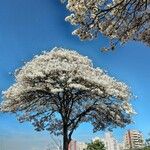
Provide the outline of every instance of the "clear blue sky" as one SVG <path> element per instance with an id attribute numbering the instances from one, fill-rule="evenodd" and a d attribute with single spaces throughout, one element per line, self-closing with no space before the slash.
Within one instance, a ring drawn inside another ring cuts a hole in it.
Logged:
<path id="1" fill-rule="evenodd" d="M 110 75 L 114 76 L 128 84 L 131 88 L 133 93 L 138 96 L 138 99 L 133 101 L 133 104 L 138 114 L 133 118 L 135 123 L 123 129 L 118 128 L 114 130 L 114 135 L 121 140 L 124 133 L 127 129 L 138 129 L 143 132 L 143 133 L 146 138 L 150 130 L 150 48 L 141 43 L 131 42 L 122 47 L 119 47 L 113 52 L 104 53 L 100 52 L 99 48 L 107 44 L 107 40 L 101 37 L 94 41 L 86 42 L 81 42 L 78 38 L 71 35 L 73 28 L 70 24 L 64 21 L 65 16 L 69 13 L 61 3 L 57 0 L 0 0 L 0 91 L 5 90 L 14 82 L 14 78 L 8 74 L 10 72 L 14 72 L 15 69 L 23 65 L 23 61 L 29 61 L 35 54 L 39 54 L 43 50 L 50 50 L 55 46 L 59 47 L 59 46 L 73 49 L 84 55 L 86 55 L 93 61 L 94 65 L 102 68 L 108 71 Z M 6 148 L 3 150 L 10 150 L 7 145 L 13 146 L 12 150 L 41 150 L 41 148 L 48 140 L 48 134 L 44 132 L 42 133 L 36 133 L 33 128 L 29 123 L 19 124 L 15 117 L 10 114 L 0 114 L 0 146 L 3 144 Z M 92 126 L 85 124 L 79 127 L 74 135 L 74 138 L 79 140 L 86 141 L 92 137 L 97 136 L 101 136 L 104 132 L 99 132 L 95 134 L 92 134 Z M 21 144 L 16 144 L 19 140 Z M 21 149 L 19 145 L 23 145 Z M 39 142 L 37 141 L 46 141 L 44 142 Z"/>

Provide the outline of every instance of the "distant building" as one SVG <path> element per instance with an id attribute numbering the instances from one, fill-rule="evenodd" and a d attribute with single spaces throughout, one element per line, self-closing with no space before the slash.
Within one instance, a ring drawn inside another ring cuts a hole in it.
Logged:
<path id="1" fill-rule="evenodd" d="M 82 150 L 86 148 L 87 148 L 87 144 L 83 143 L 85 142 L 80 142 L 72 140 L 69 145 L 69 146 L 68 150 Z"/>
<path id="2" fill-rule="evenodd" d="M 69 143 L 69 145 L 68 150 L 77 150 L 77 142 L 73 140 Z"/>
<path id="3" fill-rule="evenodd" d="M 87 144 L 86 144 L 83 142 L 77 142 L 77 150 L 82 150 L 87 148 Z"/>
<path id="4" fill-rule="evenodd" d="M 118 144 L 119 150 L 124 150 L 123 145 L 124 144 L 120 143 Z"/>
<path id="5" fill-rule="evenodd" d="M 102 138 L 97 137 L 93 138 L 92 142 L 93 141 L 99 140 L 103 142 L 106 148 L 106 150 L 122 150 L 122 145 L 117 142 L 117 141 L 113 136 L 111 132 L 106 132 L 104 137 Z"/>
<path id="6" fill-rule="evenodd" d="M 102 140 L 105 145 L 106 149 L 107 150 L 120 150 L 120 146 L 116 139 L 114 138 L 111 132 L 106 132 L 104 138 Z"/>
<path id="7" fill-rule="evenodd" d="M 143 148 L 144 146 L 144 141 L 143 136 L 141 132 L 136 130 L 128 130 L 124 137 L 124 150 L 132 149 Z"/>

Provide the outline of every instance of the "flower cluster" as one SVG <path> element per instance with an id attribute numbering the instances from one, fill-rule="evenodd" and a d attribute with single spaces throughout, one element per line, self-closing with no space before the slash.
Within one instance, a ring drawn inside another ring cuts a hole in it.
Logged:
<path id="1" fill-rule="evenodd" d="M 114 48 L 118 42 L 124 43 L 128 41 L 129 40 L 134 40 L 141 41 L 148 44 L 149 46 L 150 42 L 149 38 L 150 36 L 149 32 L 150 24 L 150 1 L 148 0 L 114 0 L 110 1 L 104 0 L 67 0 L 67 7 L 70 11 L 72 13 L 70 16 L 66 17 L 66 21 L 69 21 L 72 25 L 76 25 L 78 27 L 74 32 L 73 30 L 73 35 L 77 35 L 82 40 L 91 40 L 97 37 L 99 32 L 100 33 L 101 33 L 109 38 L 112 42 L 110 49 L 114 49 Z M 103 49 L 106 50 L 110 50 L 108 49 Z"/>

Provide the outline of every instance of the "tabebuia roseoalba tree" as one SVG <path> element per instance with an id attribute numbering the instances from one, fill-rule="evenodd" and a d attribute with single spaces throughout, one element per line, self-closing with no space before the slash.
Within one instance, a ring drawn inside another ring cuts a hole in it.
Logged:
<path id="1" fill-rule="evenodd" d="M 67 8 L 71 12 L 70 16 L 66 17 L 66 21 L 69 21 L 72 25 L 76 25 L 77 29 L 73 32 L 73 34 L 78 36 L 82 40 L 90 40 L 95 39 L 98 35 L 100 33 L 110 39 L 110 47 L 102 49 L 108 51 L 106 50 L 114 49 L 118 43 L 125 43 L 130 40 L 140 41 L 146 43 L 149 47 L 150 45 L 150 0 L 62 0 L 67 3 Z"/>
<path id="2" fill-rule="evenodd" d="M 52 134 L 59 135 L 63 135 L 63 150 L 67 150 L 69 142 L 71 141 L 72 134 L 79 125 L 84 122 L 89 122 L 94 126 L 94 131 L 98 131 L 107 128 L 111 128 L 119 126 L 123 127 L 131 122 L 131 117 L 134 112 L 130 103 L 131 95 L 127 85 L 109 76 L 102 70 L 98 68 L 94 68 L 90 60 L 74 51 L 67 50 L 62 48 L 54 48 L 51 52 L 47 52 L 35 57 L 29 62 L 15 73 L 16 83 L 12 85 L 9 89 L 4 92 L 4 100 L 1 105 L 1 111 L 6 112 L 11 112 L 16 114 L 20 122 L 28 121 L 31 122 L 37 131 L 47 130 Z"/>

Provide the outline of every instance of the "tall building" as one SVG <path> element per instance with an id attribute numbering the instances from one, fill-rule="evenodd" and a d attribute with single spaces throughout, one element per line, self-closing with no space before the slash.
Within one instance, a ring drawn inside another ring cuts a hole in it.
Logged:
<path id="1" fill-rule="evenodd" d="M 119 147 L 118 150 L 123 150 L 124 148 L 123 147 L 123 143 L 119 143 L 118 146 Z"/>
<path id="2" fill-rule="evenodd" d="M 128 149 L 132 149 L 143 148 L 144 146 L 144 141 L 143 136 L 141 132 L 136 130 L 128 130 L 124 137 L 124 148 L 125 150 Z"/>
<path id="3" fill-rule="evenodd" d="M 77 142 L 73 140 L 69 143 L 69 147 L 68 150 L 77 150 Z"/>
<path id="4" fill-rule="evenodd" d="M 68 150 L 82 150 L 86 148 L 87 146 L 84 142 L 80 142 L 72 140 L 69 145 L 69 146 Z"/>
<path id="5" fill-rule="evenodd" d="M 111 132 L 106 132 L 104 138 L 101 140 L 104 142 L 106 149 L 107 150 L 120 150 L 120 148 L 119 144 L 115 138 L 113 136 Z"/>
<path id="6" fill-rule="evenodd" d="M 119 143 L 117 141 L 113 136 L 111 132 L 106 132 L 104 137 L 102 138 L 97 137 L 93 138 L 93 140 L 91 141 L 99 140 L 103 142 L 106 148 L 106 150 L 122 150 L 122 145 Z"/>
<path id="7" fill-rule="evenodd" d="M 86 144 L 83 142 L 77 142 L 77 150 L 82 150 L 87 148 L 87 144 Z"/>

